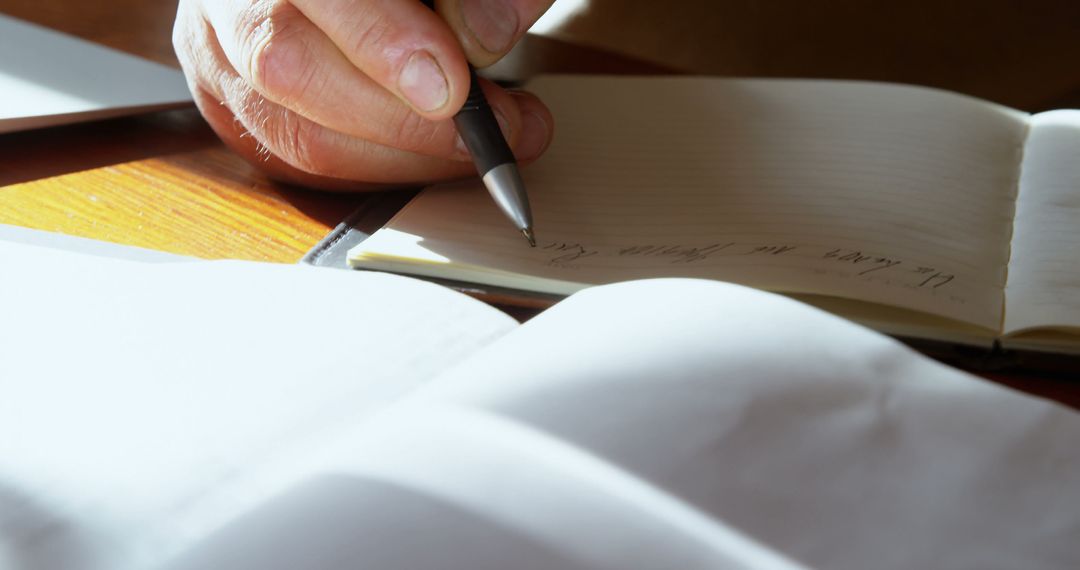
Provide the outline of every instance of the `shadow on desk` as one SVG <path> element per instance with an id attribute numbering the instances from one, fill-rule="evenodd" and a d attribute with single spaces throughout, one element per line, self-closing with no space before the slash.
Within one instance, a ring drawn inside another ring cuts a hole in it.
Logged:
<path id="1" fill-rule="evenodd" d="M 200 150 L 220 144 L 216 136 L 194 108 L 149 114 L 144 116 L 113 119 L 0 135 L 0 187 L 158 156 Z"/>

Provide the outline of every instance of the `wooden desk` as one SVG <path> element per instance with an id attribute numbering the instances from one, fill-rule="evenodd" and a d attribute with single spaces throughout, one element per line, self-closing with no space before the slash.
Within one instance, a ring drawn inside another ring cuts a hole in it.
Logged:
<path id="1" fill-rule="evenodd" d="M 276 184 L 226 149 L 193 109 L 0 136 L 0 222 L 206 258 L 228 258 L 293 263 L 366 198 L 362 195 L 328 194 Z M 94 4 L 69 0 L 0 0 L 0 11 L 174 66 L 169 29 L 177 0 L 113 0 Z M 540 71 L 585 72 L 664 72 L 660 68 L 608 53 L 531 36 L 498 70 L 503 75 L 527 76 Z M 987 376 L 996 381 L 1080 407 L 1080 384 L 1058 379 Z"/>
<path id="2" fill-rule="evenodd" d="M 364 200 L 365 196 L 322 193 L 275 184 L 223 146 L 194 109 L 155 115 L 0 136 L 0 222 L 201 257 L 294 262 Z M 0 12 L 38 23 L 178 68 L 171 44 L 171 24 L 178 0 L 117 0 L 89 3 L 66 0 L 0 0 Z M 654 67 L 609 54 L 539 38 L 532 38 L 500 68 L 503 74 L 531 74 L 547 69 L 566 71 L 659 71 Z"/>

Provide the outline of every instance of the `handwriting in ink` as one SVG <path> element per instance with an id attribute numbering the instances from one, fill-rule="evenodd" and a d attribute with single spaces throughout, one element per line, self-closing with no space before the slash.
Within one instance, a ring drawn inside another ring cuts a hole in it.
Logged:
<path id="1" fill-rule="evenodd" d="M 823 256 L 824 259 L 834 259 L 841 262 L 847 262 L 853 265 L 861 265 L 866 267 L 857 273 L 860 276 L 899 265 L 902 261 L 882 256 L 866 255 L 862 251 L 837 248 L 826 252 Z"/>
<path id="2" fill-rule="evenodd" d="M 569 270 L 580 269 L 582 260 L 614 258 L 650 260 L 654 264 L 686 265 L 723 263 L 722 258 L 733 261 L 737 258 L 768 256 L 791 259 L 792 268 L 812 264 L 807 268 L 822 274 L 836 274 L 872 280 L 888 286 L 897 286 L 912 289 L 938 290 L 958 279 L 955 275 L 934 267 L 916 264 L 911 261 L 858 249 L 832 248 L 821 246 L 753 242 L 745 243 L 732 242 L 691 245 L 682 244 L 594 245 L 566 241 L 546 243 L 538 249 L 546 254 L 545 264 Z"/>
<path id="3" fill-rule="evenodd" d="M 689 263 L 702 260 L 733 245 L 733 243 L 725 244 L 712 244 L 700 247 L 676 245 L 637 245 L 619 249 L 616 254 L 621 257 L 663 257 L 670 258 L 672 263 Z"/>
<path id="4" fill-rule="evenodd" d="M 796 250 L 797 246 L 781 245 L 763 245 L 761 246 L 752 247 L 745 255 L 781 255 Z"/>
<path id="5" fill-rule="evenodd" d="M 550 242 L 540 249 L 558 253 L 560 254 L 549 259 L 549 262 L 558 264 L 572 262 L 599 254 L 598 250 L 586 249 L 581 243 Z"/>
<path id="6" fill-rule="evenodd" d="M 955 279 L 954 275 L 944 273 L 932 267 L 919 266 L 912 272 L 921 276 L 926 275 L 925 279 L 919 283 L 918 287 L 930 287 L 935 289 L 949 283 Z"/>

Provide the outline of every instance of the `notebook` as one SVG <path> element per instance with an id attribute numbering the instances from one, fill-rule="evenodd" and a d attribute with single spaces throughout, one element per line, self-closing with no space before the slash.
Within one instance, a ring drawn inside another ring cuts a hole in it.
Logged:
<path id="1" fill-rule="evenodd" d="M 437 568 L 441 570 L 747 568 L 899 569 L 918 568 L 1076 568 L 1080 562 L 1074 539 L 1080 531 L 1080 416 L 1070 409 L 997 386 L 928 360 L 887 337 L 779 295 L 708 280 L 658 278 L 582 290 L 523 325 L 461 293 L 415 279 L 379 273 L 245 262 L 148 259 L 111 249 L 58 251 L 59 240 L 28 246 L 26 236 L 0 247 L 0 568 L 45 570 L 364 569 Z"/>
<path id="2" fill-rule="evenodd" d="M 549 153 L 523 171 L 534 213 L 539 246 L 531 250 L 511 229 L 475 180 L 426 189 L 385 226 L 349 252 L 351 266 L 561 295 L 599 284 L 651 277 L 690 277 L 723 280 L 790 295 L 891 334 L 985 347 L 1080 353 L 1080 160 L 1080 111 L 1059 111 L 1030 115 L 962 95 L 918 87 L 863 82 L 670 77 L 549 76 L 528 85 L 550 105 L 558 124 Z"/>
<path id="3" fill-rule="evenodd" d="M 0 92 L 3 96 L 0 106 L 0 133 L 10 132 L 127 115 L 190 105 L 192 100 L 182 73 L 177 70 L 34 24 L 0 14 L 0 80 Z"/>

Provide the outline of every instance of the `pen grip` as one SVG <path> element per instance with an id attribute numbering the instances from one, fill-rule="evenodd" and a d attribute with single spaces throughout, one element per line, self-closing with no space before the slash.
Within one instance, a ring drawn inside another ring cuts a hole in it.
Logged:
<path id="1" fill-rule="evenodd" d="M 466 100 L 460 111 L 455 115 L 454 120 L 457 129 L 471 155 L 481 177 L 494 168 L 503 164 L 514 163 L 515 159 L 490 106 L 481 88 L 474 68 L 469 64 L 470 89 Z M 433 10 L 435 9 L 434 0 L 421 0 L 422 4 Z"/>
<path id="2" fill-rule="evenodd" d="M 468 96 L 462 108 L 454 117 L 456 127 L 471 155 L 481 176 L 498 166 L 515 162 L 514 156 L 484 95 L 475 72 L 470 65 L 470 88 Z"/>

